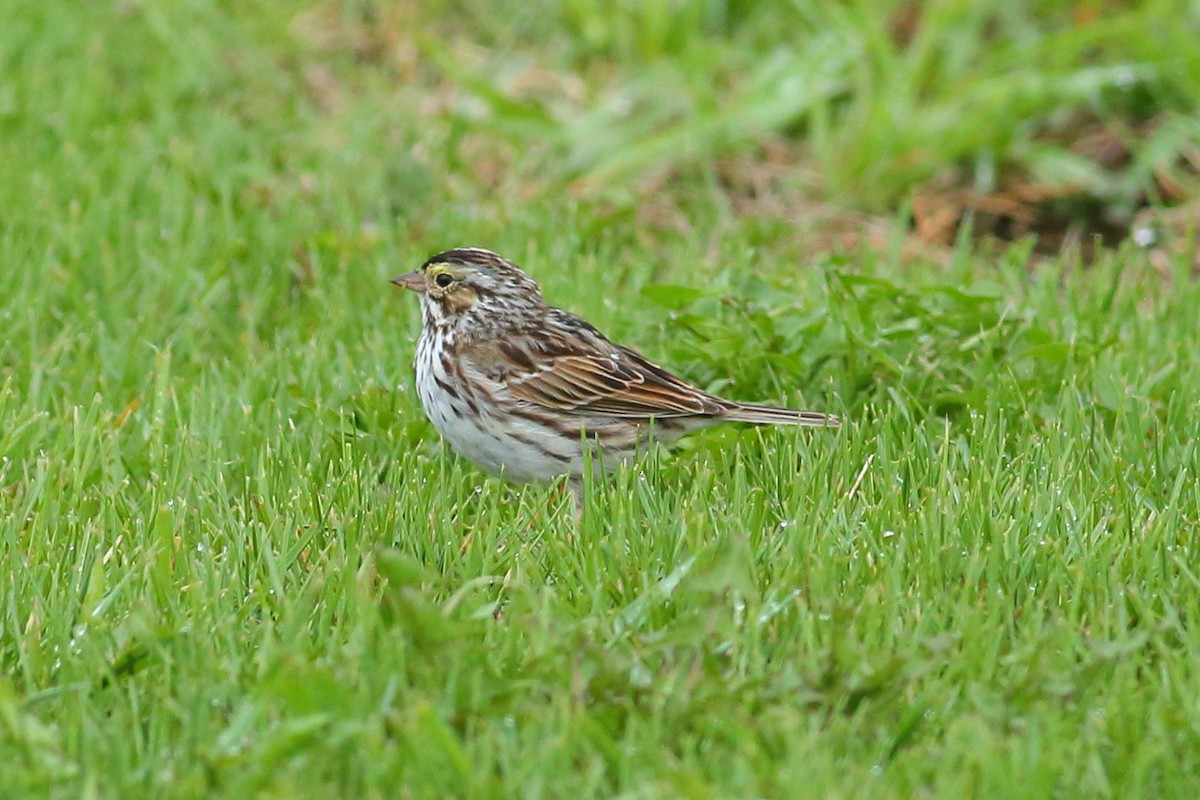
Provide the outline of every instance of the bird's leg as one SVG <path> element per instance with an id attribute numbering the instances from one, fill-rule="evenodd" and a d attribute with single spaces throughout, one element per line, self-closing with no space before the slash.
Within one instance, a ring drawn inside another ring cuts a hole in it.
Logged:
<path id="1" fill-rule="evenodd" d="M 574 507 L 576 522 L 582 521 L 585 505 L 585 496 L 582 478 L 578 476 L 572 476 L 568 481 L 568 486 L 571 492 Z"/>
<path id="2" fill-rule="evenodd" d="M 551 491 L 556 506 L 569 491 L 576 522 L 582 519 L 584 504 L 584 493 L 582 481 L 579 477 L 574 476 L 553 482 Z"/>

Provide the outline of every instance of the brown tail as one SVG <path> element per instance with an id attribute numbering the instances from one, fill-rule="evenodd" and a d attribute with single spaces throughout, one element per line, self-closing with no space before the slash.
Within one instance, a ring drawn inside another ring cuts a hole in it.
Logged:
<path id="1" fill-rule="evenodd" d="M 818 427 L 837 427 L 842 423 L 837 416 L 813 411 L 800 411 L 768 406 L 734 403 L 724 416 L 726 420 L 758 424 L 776 424 Z"/>

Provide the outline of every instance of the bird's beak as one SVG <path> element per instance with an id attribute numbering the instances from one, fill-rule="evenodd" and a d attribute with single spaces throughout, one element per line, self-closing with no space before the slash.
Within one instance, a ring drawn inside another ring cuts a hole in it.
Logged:
<path id="1" fill-rule="evenodd" d="M 412 271 L 402 275 L 391 278 L 390 282 L 403 288 L 419 293 L 424 291 L 425 285 L 423 276 L 420 271 Z"/>

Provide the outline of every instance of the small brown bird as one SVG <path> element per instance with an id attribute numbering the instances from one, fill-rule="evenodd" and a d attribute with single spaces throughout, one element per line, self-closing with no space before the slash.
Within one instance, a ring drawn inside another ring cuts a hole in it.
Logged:
<path id="1" fill-rule="evenodd" d="M 487 471 L 517 482 L 541 482 L 567 474 L 578 512 L 582 512 L 582 476 L 585 446 L 607 465 L 632 457 L 648 440 L 669 441 L 691 431 L 724 422 L 835 427 L 840 423 L 834 415 L 735 402 L 704 392 L 659 367 L 632 350 L 614 343 L 581 318 L 545 303 L 537 284 L 513 263 L 486 249 L 456 248 L 432 256 L 418 269 L 392 279 L 392 283 L 418 293 L 424 323 L 415 356 L 416 385 L 426 416 L 457 453 Z"/>

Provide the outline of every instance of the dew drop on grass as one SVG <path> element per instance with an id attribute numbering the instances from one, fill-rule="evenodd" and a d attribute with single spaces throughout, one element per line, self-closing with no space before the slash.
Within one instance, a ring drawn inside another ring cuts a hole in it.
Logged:
<path id="1" fill-rule="evenodd" d="M 883 538 L 887 539 L 895 536 L 896 534 L 894 530 L 888 530 L 883 531 Z"/>
<path id="2" fill-rule="evenodd" d="M 82 623 L 77 625 L 73 628 L 70 642 L 68 648 L 70 653 L 77 655 L 82 652 L 82 646 L 80 641 L 87 633 L 87 625 Z"/>
<path id="3" fill-rule="evenodd" d="M 1151 228 L 1146 226 L 1139 226 L 1134 229 L 1132 237 L 1135 243 L 1140 247 L 1147 248 L 1155 244 L 1158 238 L 1155 231 Z"/>

